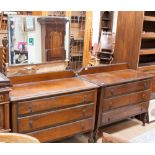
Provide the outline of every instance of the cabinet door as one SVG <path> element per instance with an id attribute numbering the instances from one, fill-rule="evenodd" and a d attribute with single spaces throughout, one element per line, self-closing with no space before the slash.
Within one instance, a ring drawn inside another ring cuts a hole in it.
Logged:
<path id="1" fill-rule="evenodd" d="M 47 53 L 47 61 L 58 60 L 64 60 L 65 58 L 64 40 L 65 30 L 65 24 L 60 24 L 59 26 L 55 24 L 51 24 L 46 26 L 46 44 L 45 42 L 46 48 L 45 46 Z"/>

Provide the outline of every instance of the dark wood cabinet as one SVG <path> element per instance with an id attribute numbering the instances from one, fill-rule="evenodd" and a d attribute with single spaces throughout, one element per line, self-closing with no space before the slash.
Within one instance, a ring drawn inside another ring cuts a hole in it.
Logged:
<path id="1" fill-rule="evenodd" d="M 9 95 L 10 87 L 10 83 L 9 79 L 4 76 L 4 75 L 0 73 L 0 132 L 9 132 L 11 130 L 10 127 L 10 108 Z"/>
<path id="2" fill-rule="evenodd" d="M 75 135 L 81 133 L 90 132 L 90 136 L 89 141 L 93 141 L 93 132 L 95 125 L 96 104 L 97 96 L 97 90 L 98 86 L 96 85 L 80 79 L 76 77 L 69 77 L 60 79 L 46 80 L 45 79 L 48 79 L 46 74 L 46 77 L 43 81 L 36 81 L 29 83 L 25 83 L 21 85 L 14 84 L 10 95 L 12 107 L 12 126 L 13 132 L 22 133 L 26 134 L 31 135 L 37 138 L 42 142 L 54 141 Z M 38 79 L 41 79 L 42 74 Z M 52 74 L 51 72 L 51 77 L 53 77 Z"/>
<path id="3" fill-rule="evenodd" d="M 42 35 L 42 49 L 43 61 L 48 61 L 61 60 L 65 60 L 65 46 L 64 42 L 65 38 L 66 26 L 67 19 L 65 18 L 60 18 L 56 17 L 50 18 L 41 17 L 37 20 L 41 23 Z"/>
<path id="4" fill-rule="evenodd" d="M 152 77 L 153 76 L 143 72 L 130 69 L 125 69 L 123 70 L 105 72 L 101 72 L 99 71 L 98 73 L 92 74 L 81 75 L 81 78 L 86 80 L 92 83 L 99 85 L 100 87 L 98 91 L 98 95 L 96 123 L 96 136 L 99 128 L 106 125 L 134 116 L 139 115 L 141 115 L 142 120 L 144 126 L 146 121 L 147 116 L 150 97 L 151 91 Z"/>

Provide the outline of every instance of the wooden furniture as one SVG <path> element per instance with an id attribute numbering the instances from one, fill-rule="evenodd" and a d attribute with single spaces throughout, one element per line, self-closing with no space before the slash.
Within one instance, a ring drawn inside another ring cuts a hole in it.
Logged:
<path id="1" fill-rule="evenodd" d="M 111 32 L 112 32 L 113 17 L 113 11 L 101 11 L 101 17 L 100 22 L 101 20 L 100 25 L 100 31 Z"/>
<path id="2" fill-rule="evenodd" d="M 10 110 L 9 95 L 10 87 L 10 83 L 9 79 L 4 76 L 4 75 L 0 73 L 0 132 L 9 132 L 10 130 Z"/>
<path id="3" fill-rule="evenodd" d="M 41 17 L 37 19 L 38 21 L 39 23 L 40 21 L 42 32 L 42 56 L 43 62 L 47 61 L 60 60 L 65 60 L 65 47 L 64 43 L 66 27 L 66 22 L 69 21 L 65 18 L 60 18 L 56 17 L 52 18 L 45 17 Z"/>
<path id="4" fill-rule="evenodd" d="M 133 116 L 140 115 L 141 113 L 141 118 L 143 122 L 143 125 L 145 125 L 148 109 L 150 97 L 151 89 L 151 85 L 152 75 L 138 71 L 130 69 L 116 70 L 105 72 L 100 72 L 98 68 L 95 73 L 92 73 L 91 68 L 87 68 L 87 74 L 83 71 L 81 74 L 81 78 L 98 85 L 100 88 L 98 91 L 98 100 L 97 104 L 98 104 L 97 108 L 96 117 L 96 136 L 98 133 L 98 131 L 100 127 L 119 121 Z M 106 66 L 104 67 L 100 67 L 103 71 Z M 89 71 L 90 69 L 90 73 L 89 75 Z"/>
<path id="5" fill-rule="evenodd" d="M 154 21 L 155 16 L 155 12 L 153 11 L 127 11 L 129 12 L 120 11 L 118 14 L 117 30 L 116 37 L 115 51 L 114 58 L 115 62 L 118 63 L 126 62 L 129 64 L 129 68 L 133 69 L 137 69 L 146 72 L 150 73 L 154 75 L 155 75 L 155 67 L 154 62 L 155 64 L 155 58 L 154 60 L 155 54 L 154 50 L 155 48 L 154 44 L 155 38 L 155 19 Z M 155 89 L 155 78 L 153 78 L 152 90 L 154 93 Z"/>
<path id="6" fill-rule="evenodd" d="M 100 60 L 100 64 L 111 64 L 113 61 L 113 57 L 114 51 L 113 46 L 114 48 L 113 40 L 114 42 L 114 35 L 113 37 L 112 33 L 104 33 L 104 31 L 102 35 L 101 33 L 100 44 L 99 42 L 100 48 L 98 56 Z"/>
<path id="7" fill-rule="evenodd" d="M 35 138 L 34 137 L 23 134 L 11 133 L 0 133 L 0 143 L 40 143 L 38 142 L 40 141 Z"/>
<path id="8" fill-rule="evenodd" d="M 74 73 L 70 71 L 66 71 L 62 72 L 57 72 L 42 74 L 38 74 L 30 75 L 19 77 L 10 77 L 13 87 L 10 95 L 12 110 L 12 128 L 13 132 L 22 133 L 30 135 L 37 138 L 41 142 L 45 142 L 54 141 L 75 135 L 81 133 L 90 132 L 89 142 L 93 142 L 93 132 L 94 128 L 96 107 L 97 89 L 98 86 L 96 85 L 80 79 L 76 77 Z"/>

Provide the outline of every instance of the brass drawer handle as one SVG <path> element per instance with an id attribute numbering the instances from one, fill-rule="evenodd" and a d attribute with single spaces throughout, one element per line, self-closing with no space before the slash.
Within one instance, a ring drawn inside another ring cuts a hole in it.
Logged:
<path id="1" fill-rule="evenodd" d="M 31 120 L 29 123 L 30 128 L 34 127 L 33 126 L 33 122 Z"/>
<path id="2" fill-rule="evenodd" d="M 114 95 L 114 89 L 111 89 L 111 95 Z"/>
<path id="3" fill-rule="evenodd" d="M 82 109 L 83 115 L 84 116 L 85 116 L 86 110 L 85 108 Z"/>
<path id="4" fill-rule="evenodd" d="M 2 95 L 0 95 L 0 102 L 4 101 L 4 96 Z"/>
<path id="5" fill-rule="evenodd" d="M 112 121 L 110 120 L 112 119 L 108 118 L 108 122 Z"/>
<path id="6" fill-rule="evenodd" d="M 112 107 L 113 102 L 110 102 L 109 105 L 109 110 L 113 108 Z"/>
<path id="7" fill-rule="evenodd" d="M 32 107 L 32 105 L 30 103 L 28 107 L 29 111 L 29 112 L 33 112 Z"/>
<path id="8" fill-rule="evenodd" d="M 148 87 L 148 83 L 146 81 L 144 84 L 144 89 L 147 89 Z"/>
<path id="9" fill-rule="evenodd" d="M 142 98 L 145 99 L 146 99 L 147 95 L 146 94 L 142 94 Z"/>
<path id="10" fill-rule="evenodd" d="M 81 128 L 83 132 L 85 128 L 83 124 L 81 124 Z"/>
<path id="11" fill-rule="evenodd" d="M 83 99 L 83 103 L 85 104 L 87 100 L 87 96 L 84 96 Z"/>

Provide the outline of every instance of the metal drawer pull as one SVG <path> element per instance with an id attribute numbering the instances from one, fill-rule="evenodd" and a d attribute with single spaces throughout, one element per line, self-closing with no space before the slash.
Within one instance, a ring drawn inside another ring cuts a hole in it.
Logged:
<path id="1" fill-rule="evenodd" d="M 0 102 L 4 101 L 4 96 L 2 95 L 0 95 Z"/>
<path id="2" fill-rule="evenodd" d="M 82 123 L 81 126 L 82 131 L 83 131 L 85 127 L 84 126 Z"/>
<path id="3" fill-rule="evenodd" d="M 147 89 L 148 87 L 148 83 L 146 81 L 144 84 L 144 89 Z"/>
<path id="4" fill-rule="evenodd" d="M 112 121 L 110 120 L 112 119 L 108 118 L 108 122 Z"/>
<path id="5" fill-rule="evenodd" d="M 111 89 L 111 95 L 114 95 L 114 89 Z"/>
<path id="6" fill-rule="evenodd" d="M 146 94 L 142 94 L 142 98 L 145 99 L 146 99 L 147 95 Z"/>
<path id="7" fill-rule="evenodd" d="M 31 120 L 29 123 L 30 128 L 34 127 L 33 126 L 33 122 Z"/>
<path id="8" fill-rule="evenodd" d="M 86 103 L 87 97 L 85 95 L 83 98 L 83 102 Z"/>
<path id="9" fill-rule="evenodd" d="M 29 105 L 28 110 L 29 108 L 29 112 L 32 112 L 32 105 Z"/>

